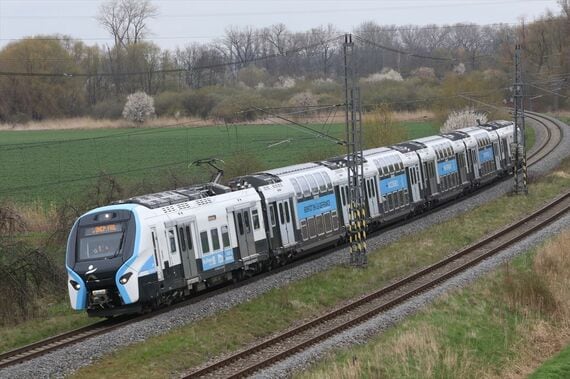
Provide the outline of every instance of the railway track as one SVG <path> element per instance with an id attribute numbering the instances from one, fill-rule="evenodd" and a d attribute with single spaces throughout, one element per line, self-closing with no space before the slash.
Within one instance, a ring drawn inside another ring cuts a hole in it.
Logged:
<path id="1" fill-rule="evenodd" d="M 172 307 L 145 315 L 126 318 L 118 320 L 107 320 L 51 337 L 17 349 L 0 354 L 0 369 L 30 360 L 37 357 L 62 348 L 79 342 L 88 338 L 104 334 L 125 326 L 131 323 L 140 321 L 146 318 L 153 317 L 163 312 L 166 312 L 176 307 L 183 306 L 197 302 L 206 297 L 214 295 L 218 290 L 214 289 L 213 291 L 204 293 L 193 298 L 182 302 Z M 562 137 L 562 130 L 557 120 L 534 113 L 525 113 L 526 117 L 532 119 L 541 127 L 545 128 L 547 137 L 538 148 L 534 148 L 532 153 L 528 155 L 527 160 L 529 167 L 537 163 L 547 156 L 561 143 Z M 220 290 L 225 291 L 250 283 L 250 281 L 244 281 L 244 282 L 225 287 Z M 320 253 L 300 260 L 297 264 L 302 264 L 308 260 L 317 258 L 324 253 Z M 275 274 L 276 270 L 272 272 L 260 275 L 251 280 L 257 280 L 267 275 Z M 291 264 L 285 268 L 292 268 Z M 453 200 L 449 205 L 456 203 Z"/>
<path id="2" fill-rule="evenodd" d="M 185 379 L 206 377 L 219 378 L 232 378 L 245 377 L 286 358 L 334 335 L 351 328 L 426 291 L 468 269 L 503 250 L 567 213 L 570 209 L 570 191 L 521 220 L 448 257 L 401 280 L 340 307 L 312 320 L 267 339 L 239 352 L 205 365 L 186 375 Z"/>

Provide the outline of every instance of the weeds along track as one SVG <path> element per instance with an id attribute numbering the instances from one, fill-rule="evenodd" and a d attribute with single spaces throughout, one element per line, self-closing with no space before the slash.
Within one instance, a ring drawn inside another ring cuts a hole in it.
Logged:
<path id="1" fill-rule="evenodd" d="M 119 318 L 112 320 L 106 320 L 81 328 L 74 330 L 10 351 L 0 354 L 0 369 L 30 360 L 37 357 L 76 343 L 95 336 L 104 334 L 128 325 L 169 311 L 175 308 L 195 303 L 220 292 L 228 291 L 281 271 L 317 258 L 335 249 L 335 248 L 321 251 L 315 254 L 304 257 L 287 266 L 259 275 L 247 280 L 221 288 L 215 288 L 165 309 L 140 316 Z M 546 138 L 540 142 L 539 147 L 533 149 L 533 153 L 528 155 L 527 160 L 529 167 L 539 162 L 546 157 L 562 142 L 562 129 L 558 120 L 539 114 L 526 112 L 526 117 L 536 122 L 537 127 L 545 129 Z M 428 214 L 467 198 L 462 198 L 445 204 L 424 214 Z M 401 221 L 394 225 L 400 225 L 407 221 Z"/>
<path id="2" fill-rule="evenodd" d="M 487 258 L 502 251 L 560 217 L 570 210 L 570 193 L 569 191 L 552 202 L 523 219 L 444 259 L 386 287 L 351 302 L 310 321 L 255 344 L 248 348 L 203 366 L 185 376 L 185 378 L 197 378 L 201 377 L 230 378 L 245 377 L 288 357 L 332 336 L 357 325 L 412 298 L 470 268 Z"/>

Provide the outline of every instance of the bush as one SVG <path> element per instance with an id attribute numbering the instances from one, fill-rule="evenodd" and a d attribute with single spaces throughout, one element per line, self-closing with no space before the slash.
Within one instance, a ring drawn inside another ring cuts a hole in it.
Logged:
<path id="1" fill-rule="evenodd" d="M 186 92 L 165 91 L 157 95 L 154 102 L 156 115 L 160 117 L 163 116 L 167 116 L 186 115 L 184 104 L 184 99 L 187 94 Z"/>
<path id="2" fill-rule="evenodd" d="M 124 108 L 125 100 L 123 99 L 113 98 L 101 101 L 92 106 L 89 112 L 90 116 L 96 119 L 117 119 L 122 117 L 122 112 Z"/>
<path id="3" fill-rule="evenodd" d="M 454 111 L 450 113 L 447 119 L 441 128 L 441 132 L 448 132 L 459 129 L 478 125 L 478 121 L 482 124 L 487 123 L 487 115 L 481 112 L 477 112 L 472 108 L 466 108 L 459 111 Z"/>
<path id="4" fill-rule="evenodd" d="M 270 77 L 267 71 L 263 68 L 259 68 L 252 65 L 242 68 L 238 73 L 238 81 L 242 83 L 251 88 L 257 87 L 261 83 L 263 87 L 263 85 L 268 84 Z"/>
<path id="5" fill-rule="evenodd" d="M 135 92 L 127 97 L 127 101 L 123 110 L 122 114 L 125 119 L 138 123 L 142 123 L 156 115 L 155 114 L 154 103 L 154 99 L 150 96 L 143 92 Z"/>
<path id="6" fill-rule="evenodd" d="M 217 104 L 216 98 L 203 91 L 201 91 L 194 93 L 186 93 L 182 99 L 182 105 L 187 115 L 191 115 L 205 119 L 209 116 L 212 110 Z"/>
<path id="7" fill-rule="evenodd" d="M 363 120 L 364 148 L 371 148 L 392 145 L 407 140 L 408 136 L 407 130 L 402 127 L 393 121 L 391 109 L 386 105 L 380 105 L 372 111 L 365 114 Z"/>

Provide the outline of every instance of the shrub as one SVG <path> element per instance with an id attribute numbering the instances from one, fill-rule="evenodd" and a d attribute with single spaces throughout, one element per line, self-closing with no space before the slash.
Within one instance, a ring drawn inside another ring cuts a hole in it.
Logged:
<path id="1" fill-rule="evenodd" d="M 178 114 L 185 114 L 184 100 L 187 94 L 187 93 L 178 92 L 170 91 L 166 91 L 157 95 L 154 102 L 156 115 L 160 117 L 161 116 L 174 116 Z"/>
<path id="2" fill-rule="evenodd" d="M 391 110 L 387 105 L 384 104 L 377 107 L 372 111 L 365 114 L 363 120 L 363 131 L 364 139 L 363 144 L 365 148 L 370 148 L 391 145 L 408 139 L 407 130 L 402 127 L 393 121 L 393 116 Z"/>
<path id="3" fill-rule="evenodd" d="M 447 119 L 443 125 L 441 129 L 442 132 L 448 132 L 459 129 L 477 125 L 478 121 L 482 124 L 487 123 L 487 115 L 481 112 L 477 112 L 471 108 L 466 108 L 459 111 L 454 111 L 450 113 Z"/>
<path id="4" fill-rule="evenodd" d="M 92 106 L 89 112 L 90 116 L 96 119 L 117 119 L 121 117 L 124 108 L 125 100 L 123 99 L 111 98 L 99 102 Z"/>
<path id="5" fill-rule="evenodd" d="M 396 81 L 403 81 L 401 74 L 394 70 L 390 68 L 385 68 L 379 73 L 374 73 L 367 77 L 362 79 L 363 82 L 379 82 L 387 80 Z"/>
<path id="6" fill-rule="evenodd" d="M 142 123 L 149 119 L 155 115 L 154 103 L 154 99 L 150 96 L 143 92 L 138 91 L 132 94 L 127 97 L 127 101 L 123 110 L 122 116 L 126 119 L 138 123 Z"/>
<path id="7" fill-rule="evenodd" d="M 238 73 L 238 81 L 242 83 L 251 88 L 259 87 L 260 83 L 263 87 L 269 80 L 270 76 L 264 68 L 259 68 L 253 65 L 242 68 Z"/>

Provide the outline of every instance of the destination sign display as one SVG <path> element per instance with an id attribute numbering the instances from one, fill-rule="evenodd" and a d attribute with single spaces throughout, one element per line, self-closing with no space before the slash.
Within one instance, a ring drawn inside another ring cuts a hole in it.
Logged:
<path id="1" fill-rule="evenodd" d="M 85 228 L 85 236 L 90 236 L 104 234 L 120 232 L 122 232 L 122 224 L 116 223 L 118 224 L 113 224 L 101 225 L 90 227 Z"/>

